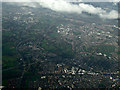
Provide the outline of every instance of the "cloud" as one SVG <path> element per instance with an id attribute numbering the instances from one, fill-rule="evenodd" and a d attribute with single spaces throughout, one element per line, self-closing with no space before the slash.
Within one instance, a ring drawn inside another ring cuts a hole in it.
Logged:
<path id="1" fill-rule="evenodd" d="M 82 12 L 80 7 L 78 5 L 74 5 L 67 2 L 63 0 L 51 0 L 49 3 L 49 0 L 41 0 L 41 2 L 39 4 L 44 7 L 49 8 L 55 11 L 65 12 L 74 13 L 81 13 Z"/>
<path id="2" fill-rule="evenodd" d="M 118 16 L 118 12 L 114 10 L 113 10 L 108 13 L 98 15 L 103 18 L 112 19 L 116 19 L 120 16 Z"/>
<path id="3" fill-rule="evenodd" d="M 97 14 L 106 13 L 106 11 L 98 7 L 95 7 L 92 5 L 81 3 L 80 2 L 79 7 L 83 10 L 81 11 L 87 12 L 93 14 Z"/>
<path id="4" fill-rule="evenodd" d="M 82 2 L 80 1 L 85 2 L 119 2 L 120 0 L 66 0 L 64 1 L 71 2 Z M 41 0 L 2 0 L 2 2 L 41 2 Z M 50 2 L 51 0 L 48 1 Z"/>
<path id="5" fill-rule="evenodd" d="M 112 10 L 109 12 L 108 12 L 103 9 L 99 7 L 95 7 L 92 5 L 81 3 L 78 5 L 72 4 L 68 2 L 72 0 L 33 0 L 35 1 L 31 0 L 25 0 L 27 1 L 21 0 L 20 2 L 31 2 L 31 4 L 29 3 L 28 6 L 33 6 L 35 7 L 32 2 L 39 2 L 37 3 L 43 7 L 48 8 L 55 11 L 60 12 L 76 13 L 81 14 L 82 12 L 86 12 L 88 13 L 97 15 L 102 18 L 107 19 L 117 19 L 118 17 L 118 12 L 114 10 Z M 105 1 L 111 2 L 117 2 L 120 0 L 108 0 Z M 16 2 L 19 0 L 4 0 L 7 1 L 12 1 Z M 87 1 L 99 1 L 97 0 L 84 0 L 84 2 Z M 76 1 L 83 2 L 83 0 L 74 0 Z M 106 0 L 99 0 L 100 1 L 104 1 Z"/>
<path id="6" fill-rule="evenodd" d="M 31 2 L 31 0 L 2 0 L 2 2 Z"/>
<path id="7" fill-rule="evenodd" d="M 118 17 L 118 12 L 114 10 L 110 11 L 111 12 L 106 12 L 106 11 L 99 7 L 95 7 L 92 5 L 82 3 L 80 4 L 79 5 L 82 10 L 82 11 L 87 12 L 91 14 L 95 14 L 101 17 L 101 18 L 108 19 L 117 19 Z"/>
<path id="8" fill-rule="evenodd" d="M 39 2 L 40 5 L 44 7 L 48 8 L 55 11 L 63 12 L 76 13 L 81 14 L 82 12 L 86 12 L 92 14 L 94 14 L 100 16 L 100 17 L 106 19 L 104 18 L 109 19 L 117 19 L 118 17 L 118 12 L 114 10 L 113 10 L 109 12 L 107 12 L 103 9 L 99 7 L 95 7 L 92 5 L 81 3 L 78 5 L 72 4 L 68 2 L 67 2 L 64 0 L 51 0 L 49 3 L 49 0 L 41 0 L 41 2 Z"/>

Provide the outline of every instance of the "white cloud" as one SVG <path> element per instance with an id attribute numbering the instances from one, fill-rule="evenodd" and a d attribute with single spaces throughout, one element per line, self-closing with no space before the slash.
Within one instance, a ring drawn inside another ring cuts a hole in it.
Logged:
<path id="1" fill-rule="evenodd" d="M 73 2 L 82 2 L 80 1 L 85 2 L 119 2 L 120 0 L 64 0 L 66 1 L 70 2 L 68 1 Z M 36 2 L 34 1 L 38 2 L 41 2 L 41 0 L 2 0 L 2 2 Z M 51 0 L 48 1 L 50 2 Z"/>
<path id="2" fill-rule="evenodd" d="M 81 11 L 87 12 L 93 14 L 107 13 L 106 12 L 106 11 L 98 7 L 95 7 L 92 5 L 81 3 L 80 2 L 79 7 L 83 10 Z"/>
<path id="3" fill-rule="evenodd" d="M 98 15 L 103 18 L 111 19 L 115 19 L 118 18 L 118 12 L 114 10 L 113 10 L 108 13 Z"/>
<path id="4" fill-rule="evenodd" d="M 75 13 L 81 13 L 81 7 L 80 9 L 78 5 L 74 5 L 67 2 L 63 0 L 51 0 L 49 3 L 49 0 L 41 0 L 41 2 L 39 4 L 44 7 L 49 8 L 55 11 L 66 12 L 72 13 L 70 12 Z"/>
<path id="5" fill-rule="evenodd" d="M 78 13 L 79 14 L 83 12 L 87 12 L 88 13 L 97 15 L 101 17 L 102 18 L 110 19 L 114 19 L 118 18 L 118 12 L 114 10 L 110 11 L 111 12 L 106 12 L 106 11 L 99 7 L 95 7 L 92 5 L 81 3 L 78 5 L 74 5 L 69 3 L 64 0 L 51 0 L 51 2 L 48 1 L 50 0 L 41 0 L 41 2 L 39 4 L 44 7 L 51 9 L 55 11 L 65 12 L 74 13 Z"/>
<path id="6" fill-rule="evenodd" d="M 2 0 L 2 2 L 31 2 L 31 0 Z"/>
<path id="7" fill-rule="evenodd" d="M 118 12 L 114 10 L 109 11 L 111 12 L 106 12 L 106 11 L 99 7 L 95 7 L 92 5 L 81 3 L 78 5 L 72 4 L 66 1 L 72 1 L 70 0 L 34 0 L 34 3 L 35 2 L 37 2 L 42 6 L 46 8 L 48 8 L 52 10 L 61 12 L 76 13 L 81 14 L 82 12 L 86 12 L 88 13 L 97 15 L 101 17 L 102 18 L 110 19 L 114 19 L 118 18 Z M 29 3 L 28 5 L 34 6 L 32 2 L 33 2 L 33 1 L 33 0 L 22 0 L 19 2 L 27 2 L 31 2 L 31 4 Z M 104 0 L 104 1 L 113 2 L 111 1 L 117 2 L 120 0 Z M 20 1 L 16 0 L 4 0 L 7 1 L 11 1 L 18 2 Z M 98 1 L 98 0 L 88 0 L 89 1 Z M 78 0 L 82 2 L 83 0 L 82 0 Z M 88 1 L 86 0 L 84 0 L 84 1 Z M 101 1 L 103 0 L 99 0 L 99 1 Z"/>
<path id="8" fill-rule="evenodd" d="M 82 3 L 80 4 L 79 5 L 82 10 L 82 11 L 87 12 L 93 14 L 97 14 L 95 15 L 101 16 L 99 17 L 106 19 L 104 18 L 109 19 L 114 19 L 118 18 L 118 12 L 114 10 L 113 10 L 109 12 L 107 12 L 101 8 L 92 6 L 92 5 Z"/>

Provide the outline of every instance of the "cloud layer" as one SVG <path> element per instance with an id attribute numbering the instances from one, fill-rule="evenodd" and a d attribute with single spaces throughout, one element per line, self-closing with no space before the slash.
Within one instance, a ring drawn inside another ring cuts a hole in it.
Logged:
<path id="1" fill-rule="evenodd" d="M 82 11 L 87 12 L 91 14 L 95 14 L 101 17 L 101 18 L 112 19 L 117 19 L 118 17 L 118 12 L 114 10 L 109 11 L 111 12 L 106 12 L 106 11 L 99 7 L 95 7 L 92 5 L 82 3 L 78 5 L 80 6 L 78 7 L 80 7 Z"/>
<path id="2" fill-rule="evenodd" d="M 74 2 L 72 1 L 77 2 L 82 2 L 80 1 L 85 2 L 119 2 L 120 0 L 64 0 L 68 2 Z M 38 1 L 36 2 L 44 1 L 42 0 L 0 0 L 3 2 L 33 2 Z M 51 0 L 48 1 L 50 2 Z"/>
<path id="3" fill-rule="evenodd" d="M 81 3 L 79 5 L 69 4 L 71 3 L 64 1 L 66 0 L 51 0 L 51 2 L 50 2 L 47 0 L 41 0 L 41 2 L 39 4 L 44 7 L 51 9 L 55 11 L 66 12 L 72 13 L 76 13 L 81 14 L 83 12 L 87 12 L 88 13 L 97 15 L 101 17 L 101 18 L 112 19 L 117 19 L 118 17 L 118 12 L 114 10 L 109 11 L 111 12 L 106 12 L 106 11 L 99 7 L 95 7 L 92 5 Z"/>
<path id="4" fill-rule="evenodd" d="M 48 8 L 55 11 L 61 12 L 76 13 L 81 14 L 82 12 L 86 12 L 88 13 L 97 15 L 102 18 L 109 19 L 117 19 L 118 17 L 118 12 L 114 10 L 112 10 L 109 12 L 108 12 L 103 9 L 99 7 L 95 7 L 92 5 L 81 3 L 78 5 L 72 4 L 68 2 L 72 0 L 34 0 L 34 2 L 38 2 L 38 4 L 46 8 Z M 20 2 L 30 2 L 32 3 L 28 5 L 30 6 L 33 6 L 33 0 L 21 0 Z M 112 2 L 117 2 L 120 0 L 107 0 L 105 1 Z M 12 1 L 17 2 L 17 1 L 19 2 L 18 0 L 4 0 L 8 2 L 8 1 Z M 77 1 L 81 2 L 84 0 L 79 0 Z M 99 1 L 97 0 L 91 0 L 94 1 Z M 87 1 L 89 0 L 85 0 L 83 1 Z M 98 0 L 101 1 L 103 0 Z"/>

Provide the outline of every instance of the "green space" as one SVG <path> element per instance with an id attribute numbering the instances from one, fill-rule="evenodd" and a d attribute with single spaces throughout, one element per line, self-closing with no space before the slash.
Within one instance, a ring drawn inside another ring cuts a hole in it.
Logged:
<path id="1" fill-rule="evenodd" d="M 94 52 L 92 51 L 96 52 L 108 55 L 109 56 L 110 56 L 112 55 L 110 54 L 115 52 L 115 46 L 111 45 L 100 45 L 96 46 L 89 46 L 91 47 L 87 46 L 83 46 L 83 50 L 87 52 L 92 52 L 90 51 Z"/>
<path id="2" fill-rule="evenodd" d="M 45 51 L 46 51 L 50 52 L 55 53 L 60 56 L 65 57 L 73 57 L 74 55 L 73 51 L 72 50 L 72 46 L 70 44 L 64 43 L 57 44 L 49 43 L 48 41 L 44 40 L 43 41 L 41 47 L 45 49 Z"/>
<path id="3" fill-rule="evenodd" d="M 3 63 L 2 61 L 3 66 L 2 64 L 3 69 L 5 69 L 18 66 L 17 57 L 13 56 L 15 57 L 8 56 L 4 56 L 2 57 L 3 59 Z"/>

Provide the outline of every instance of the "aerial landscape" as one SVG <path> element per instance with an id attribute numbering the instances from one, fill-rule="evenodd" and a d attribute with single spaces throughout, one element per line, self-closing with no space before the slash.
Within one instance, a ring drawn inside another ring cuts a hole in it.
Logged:
<path id="1" fill-rule="evenodd" d="M 48 88 L 52 89 L 65 88 L 71 89 L 69 88 L 116 88 L 120 87 L 119 82 L 118 54 L 120 54 L 120 51 L 118 51 L 118 30 L 120 30 L 118 26 L 118 19 L 117 15 L 118 7 L 118 3 L 106 2 L 100 2 L 102 3 L 94 2 L 83 2 L 85 3 L 77 2 L 65 2 L 65 0 L 61 0 L 58 6 L 58 2 L 52 2 L 48 4 L 44 1 L 40 3 L 32 2 L 24 2 L 26 3 L 18 2 L 3 2 L 2 5 L 2 80 L 2 85 L 6 88 L 39 88 L 44 89 Z M 50 1 L 56 1 L 52 0 Z"/>

